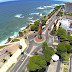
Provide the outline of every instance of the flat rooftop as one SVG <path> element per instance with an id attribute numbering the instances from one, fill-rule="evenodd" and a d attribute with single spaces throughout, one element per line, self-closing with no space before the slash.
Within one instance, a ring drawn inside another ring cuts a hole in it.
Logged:
<path id="1" fill-rule="evenodd" d="M 61 22 L 61 27 L 65 29 L 66 31 L 70 30 L 68 31 L 72 31 L 72 27 L 70 27 L 70 22 L 71 24 L 72 20 L 68 19 L 63 19 L 59 22 Z"/>

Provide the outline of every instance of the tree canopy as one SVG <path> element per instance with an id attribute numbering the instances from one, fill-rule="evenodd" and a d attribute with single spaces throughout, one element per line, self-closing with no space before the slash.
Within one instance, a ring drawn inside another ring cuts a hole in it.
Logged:
<path id="1" fill-rule="evenodd" d="M 29 62 L 27 66 L 30 72 L 31 71 L 36 71 L 37 69 L 41 69 L 46 67 L 46 61 L 45 61 L 43 56 L 40 56 L 36 55 L 32 57 L 31 56 Z"/>
<path id="2" fill-rule="evenodd" d="M 45 41 L 42 45 L 42 46 L 44 57 L 46 61 L 46 62 L 50 62 L 51 58 L 51 56 L 55 53 L 53 48 L 52 47 L 48 47 L 47 43 Z"/>

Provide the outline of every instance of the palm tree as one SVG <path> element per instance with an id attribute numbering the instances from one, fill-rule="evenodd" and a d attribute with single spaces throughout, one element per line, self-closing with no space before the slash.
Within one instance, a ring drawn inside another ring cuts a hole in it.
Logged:
<path id="1" fill-rule="evenodd" d="M 21 49 L 21 54 L 22 52 L 22 45 L 19 45 L 19 49 Z"/>

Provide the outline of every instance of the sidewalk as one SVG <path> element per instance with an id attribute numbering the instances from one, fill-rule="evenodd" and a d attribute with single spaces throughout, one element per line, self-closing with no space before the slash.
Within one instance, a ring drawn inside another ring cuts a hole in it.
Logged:
<path id="1" fill-rule="evenodd" d="M 48 67 L 48 71 L 46 72 L 56 72 L 57 68 L 57 66 L 58 62 L 53 62 L 51 59 L 50 65 Z"/>
<path id="2" fill-rule="evenodd" d="M 10 68 L 12 64 L 17 62 L 17 59 L 21 53 L 21 50 L 19 48 L 8 61 L 0 68 L 0 72 L 5 72 Z M 27 46 L 24 39 L 22 39 L 24 38 L 20 39 L 20 45 L 22 45 L 22 51 L 24 51 Z"/>

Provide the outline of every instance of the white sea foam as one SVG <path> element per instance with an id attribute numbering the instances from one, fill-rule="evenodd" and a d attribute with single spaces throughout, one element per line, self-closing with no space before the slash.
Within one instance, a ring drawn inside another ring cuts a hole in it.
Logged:
<path id="1" fill-rule="evenodd" d="M 27 26 L 23 27 L 19 30 L 24 30 L 26 27 Z"/>
<path id="2" fill-rule="evenodd" d="M 22 18 L 23 18 L 25 17 L 21 14 L 17 14 L 13 17 Z"/>
<path id="3" fill-rule="evenodd" d="M 14 37 L 18 36 L 18 32 L 14 32 L 13 36 L 10 36 L 10 38 L 14 38 Z"/>
<path id="4" fill-rule="evenodd" d="M 10 38 L 16 38 L 14 37 L 18 36 L 18 32 L 14 32 L 13 36 L 10 36 Z M 8 42 L 8 38 L 4 40 L 0 43 L 0 45 L 2 45 Z"/>
<path id="5" fill-rule="evenodd" d="M 42 6 L 35 8 L 37 9 L 44 9 L 44 7 L 40 7 Z"/>
<path id="6" fill-rule="evenodd" d="M 15 0 L 0 0 L 0 2 L 4 2 L 13 1 L 17 1 Z"/>
<path id="7" fill-rule="evenodd" d="M 61 4 L 53 4 L 53 6 L 59 6 Z"/>
<path id="8" fill-rule="evenodd" d="M 52 6 L 45 6 L 41 7 L 42 6 L 35 8 L 37 9 L 44 9 L 51 8 L 55 8 Z"/>
<path id="9" fill-rule="evenodd" d="M 52 6 L 44 6 L 44 8 L 55 8 Z"/>
<path id="10" fill-rule="evenodd" d="M 33 17 L 28 17 L 28 19 L 33 19 Z"/>
<path id="11" fill-rule="evenodd" d="M 3 40 L 0 44 L 1 45 L 2 45 L 8 41 L 8 37 L 7 39 Z"/>
<path id="12" fill-rule="evenodd" d="M 36 15 L 34 14 L 39 15 L 39 13 L 38 13 L 32 13 L 28 15 Z"/>
<path id="13" fill-rule="evenodd" d="M 56 6 L 62 5 L 66 5 L 63 3 L 59 4 L 53 4 L 54 8 Z"/>
<path id="14" fill-rule="evenodd" d="M 36 20 L 28 20 L 34 23 Z"/>

